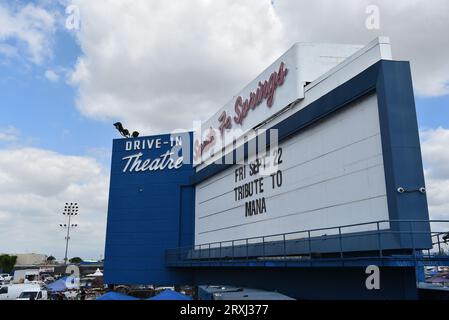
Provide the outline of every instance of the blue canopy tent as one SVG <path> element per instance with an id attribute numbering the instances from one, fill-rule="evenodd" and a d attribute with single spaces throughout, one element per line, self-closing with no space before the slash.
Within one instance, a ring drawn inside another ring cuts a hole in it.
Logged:
<path id="1" fill-rule="evenodd" d="M 127 295 L 111 291 L 98 297 L 96 300 L 138 300 L 140 299 L 131 296 L 127 296 Z"/>
<path id="2" fill-rule="evenodd" d="M 55 292 L 60 292 L 65 291 L 71 289 L 76 289 L 79 284 L 76 279 L 79 279 L 72 276 L 67 276 L 62 278 L 61 278 L 51 283 L 46 286 L 48 291 Z"/>
<path id="3" fill-rule="evenodd" d="M 46 286 L 49 291 L 54 292 L 58 292 L 65 291 L 67 290 L 66 281 L 67 277 L 65 277 L 51 283 Z"/>
<path id="4" fill-rule="evenodd" d="M 165 290 L 153 297 L 146 299 L 149 300 L 191 300 L 193 299 L 189 296 L 179 293 L 175 291 L 169 290 Z"/>

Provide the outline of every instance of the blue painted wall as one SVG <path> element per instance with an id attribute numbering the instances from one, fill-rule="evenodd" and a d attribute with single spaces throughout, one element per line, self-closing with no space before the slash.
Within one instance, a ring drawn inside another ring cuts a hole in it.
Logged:
<path id="1" fill-rule="evenodd" d="M 186 185 L 193 172 L 191 161 L 182 165 L 179 169 L 138 172 L 123 172 L 127 161 L 122 158 L 141 152 L 144 159 L 155 159 L 172 148 L 170 144 L 162 143 L 160 149 L 126 151 L 125 146 L 126 141 L 156 139 L 160 138 L 162 142 L 170 142 L 170 135 L 155 136 L 132 139 L 117 139 L 113 141 L 113 149 L 111 169 L 110 191 L 104 269 L 105 283 L 112 284 L 153 284 L 166 285 L 189 282 L 188 274 L 182 271 L 168 270 L 165 266 L 165 249 L 193 244 L 194 222 L 193 210 L 194 198 L 194 189 Z M 191 146 L 192 134 L 187 134 L 183 140 L 183 147 Z"/>

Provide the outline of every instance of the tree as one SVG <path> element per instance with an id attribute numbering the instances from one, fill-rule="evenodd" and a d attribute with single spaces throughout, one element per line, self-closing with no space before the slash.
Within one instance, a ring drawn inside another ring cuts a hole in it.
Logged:
<path id="1" fill-rule="evenodd" d="M 6 273 L 11 273 L 15 265 L 17 260 L 17 256 L 4 255 L 0 255 L 0 269 L 1 269 Z"/>
<path id="2" fill-rule="evenodd" d="M 72 263 L 80 263 L 84 261 L 79 257 L 74 257 L 70 259 L 69 262 Z"/>
<path id="3" fill-rule="evenodd" d="M 47 259 L 46 261 L 48 262 L 52 262 L 56 260 L 56 258 L 55 257 L 50 255 Z"/>

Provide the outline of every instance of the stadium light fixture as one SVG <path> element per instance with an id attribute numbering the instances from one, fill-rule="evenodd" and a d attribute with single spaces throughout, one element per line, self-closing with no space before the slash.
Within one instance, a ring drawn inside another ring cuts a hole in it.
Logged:
<path id="1" fill-rule="evenodd" d="M 70 238 L 70 229 L 79 225 L 77 224 L 72 224 L 71 222 L 72 216 L 77 215 L 78 213 L 78 203 L 66 203 L 62 214 L 68 217 L 68 223 L 63 224 L 59 224 L 60 227 L 68 229 L 67 230 L 66 236 L 65 238 L 66 242 L 65 251 L 64 263 L 67 264 L 68 258 L 67 253 L 68 255 L 68 245 Z"/>

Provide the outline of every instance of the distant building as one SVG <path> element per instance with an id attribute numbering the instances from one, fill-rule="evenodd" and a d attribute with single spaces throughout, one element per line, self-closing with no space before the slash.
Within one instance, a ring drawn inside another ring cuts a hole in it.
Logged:
<path id="1" fill-rule="evenodd" d="M 17 256 L 16 265 L 16 266 L 21 265 L 35 265 L 44 264 L 46 261 L 48 256 L 43 254 L 29 253 L 18 254 L 16 253 L 11 253 L 7 255 L 13 256 Z"/>

